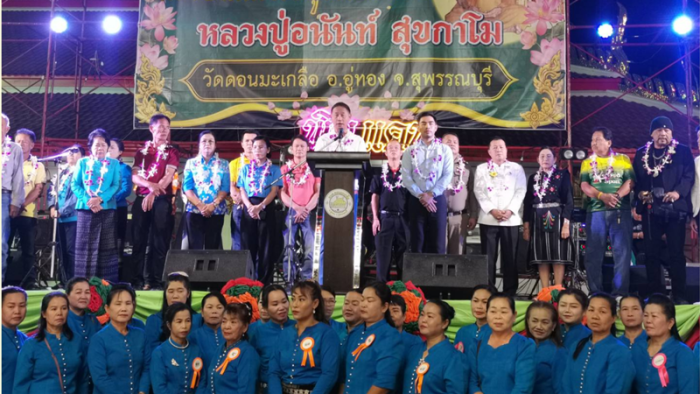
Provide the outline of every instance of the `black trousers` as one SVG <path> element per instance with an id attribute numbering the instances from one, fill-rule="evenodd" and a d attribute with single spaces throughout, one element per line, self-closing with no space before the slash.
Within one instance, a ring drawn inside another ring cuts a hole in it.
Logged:
<path id="1" fill-rule="evenodd" d="M 248 213 L 247 208 L 243 208 L 243 214 L 241 220 L 241 246 L 242 250 L 249 250 L 251 255 L 251 260 L 252 266 L 247 267 L 247 271 L 251 278 L 256 279 L 261 282 L 266 286 L 272 283 L 273 275 L 273 266 L 274 262 L 271 260 L 270 245 L 271 238 L 274 233 L 275 221 L 273 205 L 269 204 L 260 214 L 260 219 L 253 219 Z M 254 205 L 260 204 L 264 199 L 254 197 L 249 200 Z"/>
<path id="2" fill-rule="evenodd" d="M 403 255 L 407 248 L 407 227 L 402 214 L 381 214 L 380 222 L 382 227 L 375 237 L 377 269 L 377 280 L 383 282 L 389 281 L 390 277 L 390 270 L 393 256 L 397 263 L 399 277 L 401 277 Z"/>
<path id="3" fill-rule="evenodd" d="M 20 263 L 22 268 L 22 279 L 20 283 L 7 283 L 10 285 L 18 285 L 24 288 L 34 286 L 36 281 L 36 273 L 34 265 L 35 261 L 34 253 L 36 233 L 37 219 L 28 217 L 19 216 L 11 219 L 11 231 L 9 239 L 10 244 L 15 235 L 20 238 L 21 252 L 21 262 L 13 262 L 13 264 Z"/>
<path id="4" fill-rule="evenodd" d="M 437 212 L 431 213 L 420 203 L 419 199 L 409 194 L 408 208 L 411 251 L 413 253 L 431 253 L 446 254 L 447 205 L 445 195 L 435 197 L 437 208 Z"/>
<path id="5" fill-rule="evenodd" d="M 686 235 L 686 225 L 685 220 L 669 220 L 659 216 L 646 213 L 643 217 L 642 222 L 644 234 L 646 259 L 645 265 L 646 269 L 649 293 L 666 293 L 662 268 L 662 252 L 665 242 L 669 256 L 669 271 L 671 278 L 673 300 L 686 300 L 686 266 L 684 252 L 684 247 Z M 661 239 L 666 234 L 666 240 Z"/>
<path id="6" fill-rule="evenodd" d="M 211 249 L 221 249 L 221 233 L 224 221 L 224 215 L 213 215 L 209 217 L 205 217 L 201 214 L 188 212 L 185 216 L 186 229 L 188 240 L 188 249 L 192 250 Z"/>
<path id="7" fill-rule="evenodd" d="M 73 222 L 58 223 L 58 230 L 59 248 L 65 280 L 66 282 L 74 277 L 76 241 L 77 225 L 77 221 Z"/>
<path id="8" fill-rule="evenodd" d="M 498 247 L 500 242 L 501 252 L 501 272 L 503 276 L 503 291 L 512 296 L 516 294 L 518 287 L 518 275 L 516 262 L 518 237 L 518 226 L 493 226 L 480 224 L 481 252 L 487 255 L 489 278 L 489 284 L 495 286 L 496 272 L 496 264 L 498 256 Z"/>
<path id="9" fill-rule="evenodd" d="M 172 196 L 160 196 L 155 199 L 151 211 L 143 212 L 142 205 L 143 197 L 139 196 L 134 202 L 132 209 L 132 229 L 133 251 L 129 269 L 123 270 L 131 275 L 130 282 L 134 285 L 139 287 L 144 284 L 144 264 L 146 260 L 146 250 L 149 246 L 148 260 L 146 266 L 148 284 L 152 286 L 161 286 L 165 260 L 172 237 Z"/>

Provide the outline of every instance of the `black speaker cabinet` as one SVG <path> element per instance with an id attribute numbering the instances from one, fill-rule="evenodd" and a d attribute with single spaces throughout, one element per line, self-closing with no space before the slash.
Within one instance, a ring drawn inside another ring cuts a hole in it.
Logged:
<path id="1" fill-rule="evenodd" d="M 488 276 L 487 259 L 485 255 L 450 255 L 406 253 L 404 257 L 403 274 L 403 282 L 410 281 L 417 286 L 421 287 L 428 298 L 463 299 L 470 299 L 475 286 L 488 283 Z"/>
<path id="2" fill-rule="evenodd" d="M 179 271 L 186 272 L 194 289 L 216 291 L 220 290 L 227 281 L 241 277 L 251 277 L 247 271 L 253 264 L 248 250 L 238 251 L 210 250 L 171 250 L 167 253 L 163 279 L 166 280 L 169 273 Z"/>

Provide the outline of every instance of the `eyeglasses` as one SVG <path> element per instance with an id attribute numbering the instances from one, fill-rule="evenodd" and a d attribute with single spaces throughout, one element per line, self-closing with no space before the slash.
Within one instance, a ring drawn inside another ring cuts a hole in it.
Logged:
<path id="1" fill-rule="evenodd" d="M 324 298 L 324 302 L 328 304 L 335 304 L 336 302 L 337 301 L 333 298 Z"/>

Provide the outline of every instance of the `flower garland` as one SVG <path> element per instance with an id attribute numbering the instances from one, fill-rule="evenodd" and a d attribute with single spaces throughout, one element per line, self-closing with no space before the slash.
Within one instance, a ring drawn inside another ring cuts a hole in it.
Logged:
<path id="1" fill-rule="evenodd" d="M 598 165 L 597 161 L 598 157 L 595 153 L 590 157 L 591 161 L 591 170 L 593 181 L 594 183 L 606 181 L 605 182 L 609 182 L 614 172 L 613 163 L 614 165 L 614 158 L 616 155 L 615 151 L 610 150 L 610 154 L 608 160 L 607 168 L 605 174 L 600 174 L 598 170 Z"/>
<path id="2" fill-rule="evenodd" d="M 417 160 L 417 151 L 420 140 L 414 146 L 411 150 L 411 159 L 412 167 L 414 168 L 413 172 L 420 178 L 424 180 L 434 181 L 437 175 L 435 171 L 430 171 L 428 175 L 424 175 L 419 168 L 419 164 Z M 441 144 L 441 139 L 436 138 L 427 150 L 425 154 L 425 158 L 427 158 L 433 150 L 437 149 Z M 437 163 L 441 162 L 443 158 L 441 154 L 432 159 L 433 163 Z"/>
<path id="3" fill-rule="evenodd" d="M 552 174 L 556 171 L 556 165 L 554 165 L 551 170 L 547 172 L 541 169 L 537 172 L 534 178 L 535 183 L 534 186 L 534 195 L 539 198 L 540 202 L 544 201 L 544 197 L 545 197 L 547 193 L 547 189 L 550 183 Z M 540 185 L 540 182 L 543 177 L 544 179 Z M 544 174 L 544 176 L 541 175 Z"/>
<path id="4" fill-rule="evenodd" d="M 383 181 L 383 186 L 391 192 L 395 189 L 399 189 L 403 187 L 402 178 L 400 171 L 400 166 L 399 170 L 396 184 L 392 184 L 388 179 L 389 167 L 387 162 L 382 165 L 382 173 L 381 178 Z"/>
<path id="5" fill-rule="evenodd" d="M 459 193 L 463 189 L 465 185 L 463 178 L 464 173 L 466 168 L 463 158 L 459 156 L 458 161 L 459 163 L 455 172 L 459 177 L 458 181 L 448 184 L 447 189 L 449 190 L 453 190 L 455 194 Z"/>
<path id="6" fill-rule="evenodd" d="M 256 187 L 256 175 L 258 166 L 257 165 L 257 160 L 252 160 L 250 164 L 251 171 L 249 175 L 251 179 L 248 184 L 252 195 L 256 195 L 262 192 L 264 185 L 264 180 L 267 175 L 270 175 L 269 169 L 272 163 L 268 158 L 265 163 L 259 182 Z"/>
<path id="7" fill-rule="evenodd" d="M 399 281 L 387 282 L 392 294 L 400 295 L 406 301 L 406 318 L 404 324 L 404 330 L 409 333 L 414 334 L 419 334 L 418 320 L 426 302 L 425 297 L 421 289 L 417 287 L 410 281 L 406 282 Z"/>
<path id="8" fill-rule="evenodd" d="M 211 190 L 213 187 L 214 193 L 217 193 L 221 184 L 221 178 L 220 169 L 221 161 L 218 157 L 218 153 L 214 153 L 214 163 L 210 172 L 211 176 L 207 181 L 208 172 L 204 170 L 204 165 L 201 165 L 201 159 L 195 160 L 193 175 L 194 180 L 197 185 L 203 188 L 207 188 L 207 194 L 212 194 Z"/>
<path id="9" fill-rule="evenodd" d="M 65 187 L 71 174 L 75 171 L 76 167 L 77 166 L 70 166 L 67 168 L 68 172 L 63 175 L 63 179 L 62 180 L 58 185 L 57 192 L 60 193 Z M 62 170 L 65 171 L 66 169 Z"/>
<path id="10" fill-rule="evenodd" d="M 653 177 L 657 177 L 663 170 L 666 165 L 672 163 L 672 155 L 676 153 L 676 148 L 678 144 L 678 140 L 672 139 L 671 143 L 666 152 L 661 163 L 657 165 L 653 168 L 650 168 L 649 163 L 649 153 L 652 143 L 651 141 L 647 142 L 642 160 L 643 162 L 643 167 L 647 172 L 647 174 L 652 175 L 653 173 Z"/>
<path id="11" fill-rule="evenodd" d="M 156 157 L 156 161 L 152 164 L 147 174 L 145 168 L 145 157 L 142 160 L 141 166 L 139 170 L 138 175 L 147 180 L 154 176 L 157 172 L 158 163 L 161 159 L 166 160 L 169 154 L 166 150 L 169 146 L 166 144 L 162 144 L 157 147 Z M 147 141 L 143 149 L 140 151 L 144 156 L 148 154 L 152 143 L 151 141 Z"/>
<path id="12" fill-rule="evenodd" d="M 304 185 L 311 174 L 310 166 L 306 163 L 304 164 L 305 170 L 301 178 L 297 182 L 293 176 L 292 177 L 291 169 L 294 168 L 295 164 L 293 160 L 289 160 L 286 164 L 287 168 L 287 171 L 291 171 L 286 175 L 287 180 L 293 185 L 296 186 Z"/>
<path id="13" fill-rule="evenodd" d="M 25 178 L 25 185 L 28 185 L 32 183 L 32 182 L 35 178 L 38 168 L 39 165 L 38 160 L 36 156 L 30 155 L 30 159 L 32 166 L 32 170 L 30 174 L 26 177 Z"/>
<path id="14" fill-rule="evenodd" d="M 89 169 L 85 171 L 89 178 L 84 182 L 88 186 L 87 193 L 92 197 L 97 197 L 101 190 L 102 185 L 104 180 L 104 175 L 108 172 L 109 160 L 106 158 L 100 161 L 103 164 L 100 168 L 99 175 L 97 180 L 98 184 L 98 187 L 96 191 L 92 192 L 90 188 L 93 184 L 92 177 L 94 165 L 98 161 L 95 157 L 91 155 L 87 162 L 87 165 Z"/>
<path id="15" fill-rule="evenodd" d="M 86 312 L 90 313 L 95 315 L 100 323 L 105 325 L 109 320 L 109 316 L 105 309 L 106 301 L 108 295 L 111 290 L 111 285 L 108 281 L 93 276 L 88 282 L 90 286 L 90 300 Z"/>
<path id="16" fill-rule="evenodd" d="M 495 167 L 495 165 L 492 160 L 487 160 L 487 172 L 489 176 L 491 181 L 493 181 L 497 178 L 499 174 Z M 487 190 L 489 193 L 493 192 L 498 188 L 493 183 L 489 183 L 489 178 L 487 178 Z M 504 184 L 501 184 L 503 192 L 509 190 L 508 186 Z M 506 161 L 504 165 L 508 162 Z"/>
<path id="17" fill-rule="evenodd" d="M 8 136 L 7 135 L 3 145 L 2 160 L 3 170 L 3 174 L 6 166 L 9 161 L 12 151 L 11 150 L 11 145 L 12 141 L 10 137 Z"/>
<path id="18" fill-rule="evenodd" d="M 252 316 L 251 323 L 260 319 L 260 315 L 257 301 L 264 285 L 261 282 L 252 280 L 247 278 L 236 278 L 238 279 L 228 281 L 221 291 L 228 303 L 249 303 L 252 309 Z"/>

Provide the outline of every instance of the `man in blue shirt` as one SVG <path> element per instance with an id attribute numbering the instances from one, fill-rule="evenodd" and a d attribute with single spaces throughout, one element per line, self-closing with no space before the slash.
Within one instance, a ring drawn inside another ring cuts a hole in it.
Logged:
<path id="1" fill-rule="evenodd" d="M 417 120 L 421 138 L 412 145 L 403 153 L 401 165 L 402 182 L 411 195 L 408 202 L 410 237 L 410 250 L 414 253 L 446 253 L 447 204 L 444 192 L 451 181 L 453 176 L 454 161 L 451 149 L 435 137 L 438 126 L 434 115 L 426 112 L 418 115 Z"/>
<path id="2" fill-rule="evenodd" d="M 2 289 L 2 393 L 11 393 L 13 385 L 18 353 L 28 337 L 17 329 L 25 318 L 27 309 L 27 293 L 22 289 L 18 287 L 6 287 Z"/>

